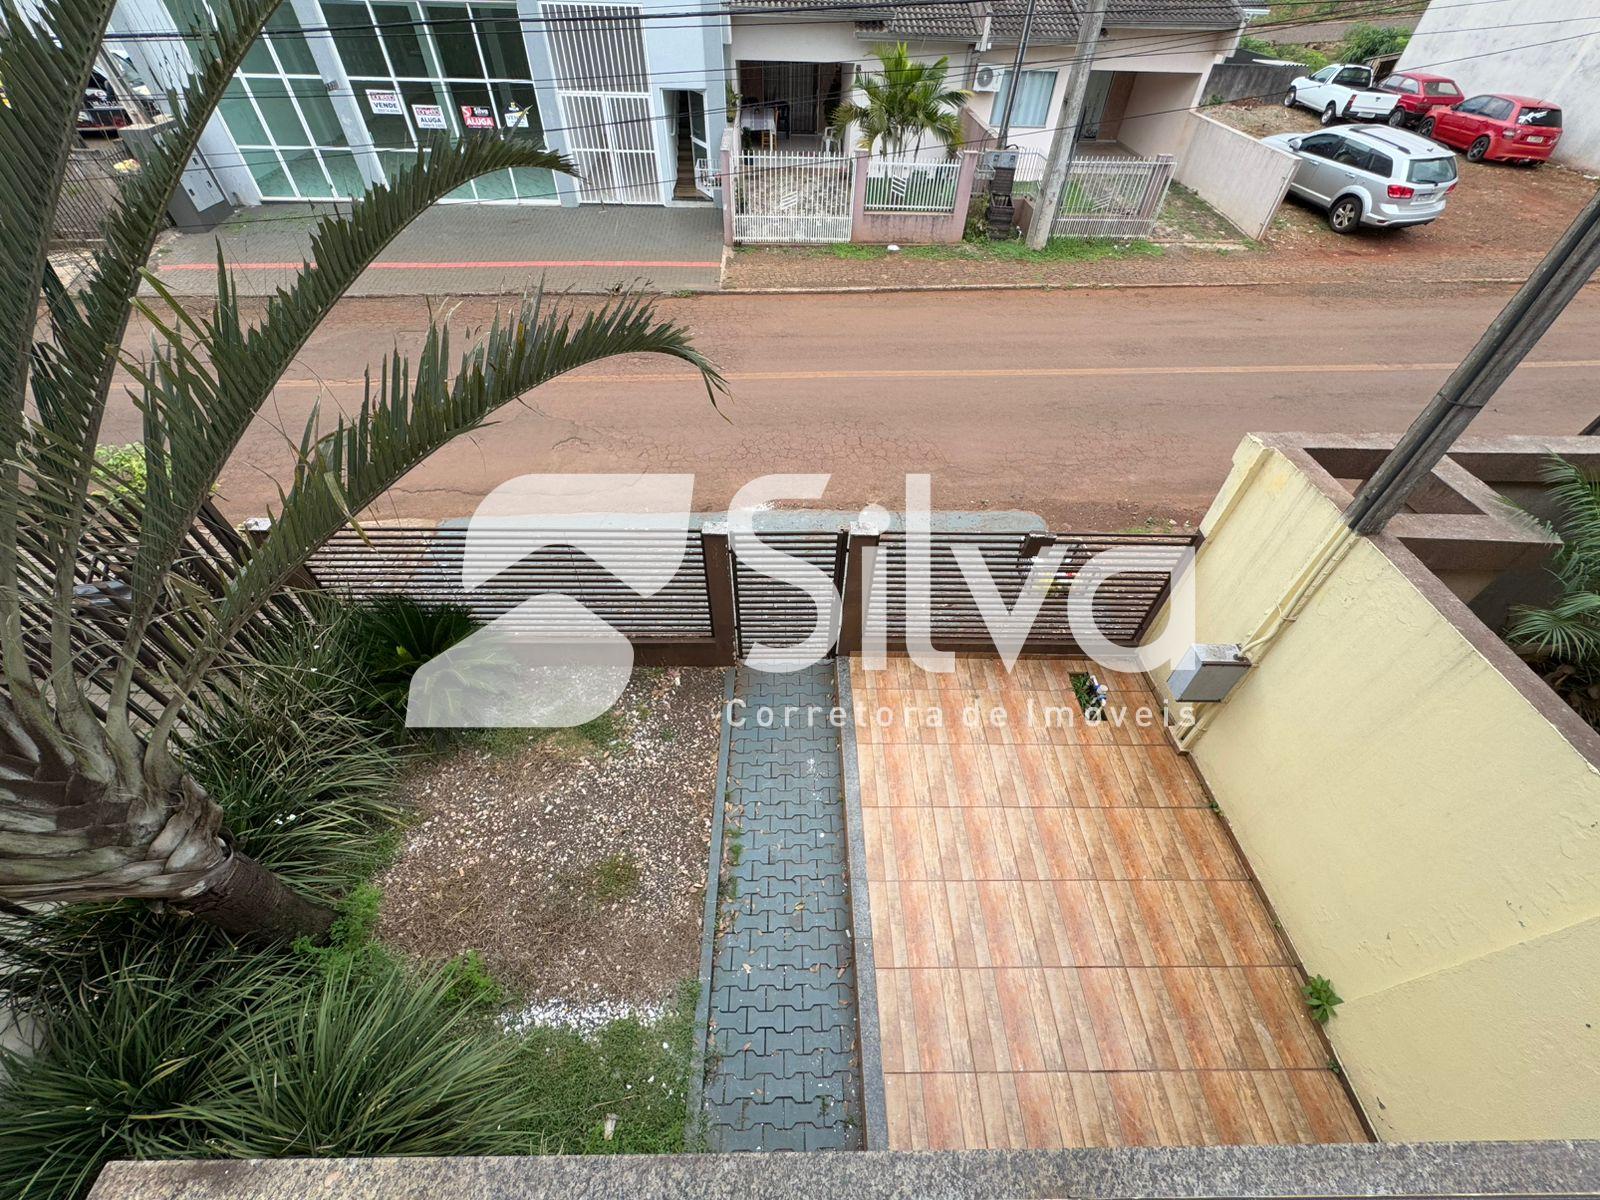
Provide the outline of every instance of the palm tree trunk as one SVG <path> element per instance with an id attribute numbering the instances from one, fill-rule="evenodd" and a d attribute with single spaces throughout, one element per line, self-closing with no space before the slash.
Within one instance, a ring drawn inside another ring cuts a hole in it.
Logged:
<path id="1" fill-rule="evenodd" d="M 164 902 L 235 935 L 271 938 L 326 935 L 335 916 L 332 911 L 295 893 L 275 874 L 231 845 L 220 806 L 192 779 L 175 771 L 166 787 L 143 775 L 109 779 L 51 752 L 45 739 L 29 737 L 15 722 L 0 722 L 0 898 L 17 903 L 87 902 L 135 899 Z"/>
<path id="2" fill-rule="evenodd" d="M 327 935 L 336 914 L 291 890 L 277 875 L 242 853 L 234 852 L 206 889 L 194 897 L 180 902 L 184 910 L 228 933 L 248 937 L 310 937 L 317 940 Z"/>

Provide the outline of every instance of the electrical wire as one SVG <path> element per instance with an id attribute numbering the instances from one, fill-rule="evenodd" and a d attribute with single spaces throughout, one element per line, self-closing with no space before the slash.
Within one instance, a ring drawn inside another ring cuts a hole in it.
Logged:
<path id="1" fill-rule="evenodd" d="M 1504 47 L 1493 50 L 1415 65 L 1408 70 L 1424 70 L 1506 53 L 1511 53 L 1563 43 L 1598 35 L 1600 31 L 1591 31 L 1548 40 L 1511 47 Z M 1199 112 L 1216 104 L 1203 103 L 1198 105 L 1180 106 L 1134 114 L 1125 114 L 1119 119 L 1124 122 L 1187 112 Z M 676 181 L 676 175 L 631 183 L 625 186 L 631 189 L 647 189 Z M 1224 103 L 1237 103 L 1242 100 L 1277 98 L 1281 93 L 1276 91 L 1235 98 Z M 964 140 L 956 143 L 951 149 L 958 149 L 973 145 L 984 145 L 990 140 L 988 136 Z M 260 224 L 278 220 L 306 220 L 305 215 L 298 213 L 292 216 L 259 218 L 252 224 Z M 312 202 L 323 202 L 333 204 L 354 202 L 350 200 L 341 201 L 330 198 L 320 198 Z M 709 173 L 708 177 L 720 181 L 725 178 L 725 173 L 718 171 Z M 1053 133 L 1064 126 L 1052 126 L 1034 132 Z M 596 126 L 590 125 L 574 128 L 592 128 Z M 246 160 L 240 156 L 239 163 L 244 164 Z M 190 228 L 205 228 L 198 225 Z M 584 190 L 580 187 L 580 196 Z"/>

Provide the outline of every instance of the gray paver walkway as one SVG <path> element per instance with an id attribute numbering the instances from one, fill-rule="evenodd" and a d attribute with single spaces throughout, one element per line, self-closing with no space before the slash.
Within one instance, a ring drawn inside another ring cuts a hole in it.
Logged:
<path id="1" fill-rule="evenodd" d="M 707 1137 L 712 1151 L 857 1149 L 862 1145 L 855 992 L 838 732 L 826 719 L 836 695 L 831 662 L 780 676 L 738 668 L 734 696 L 745 703 L 729 741 L 728 838 L 739 850 L 724 887 L 712 979 L 710 1050 L 706 1091 Z M 761 727 L 757 714 L 765 709 L 775 717 L 770 727 Z"/>
<path id="2" fill-rule="evenodd" d="M 406 230 L 355 283 L 350 296 L 378 296 L 519 294 L 543 283 L 550 290 L 606 291 L 616 287 L 647 287 L 656 291 L 717 289 L 723 240 L 721 210 L 712 205 L 667 208 L 641 205 L 515 206 L 444 204 L 427 211 Z M 163 284 L 180 294 L 213 294 L 218 239 L 245 295 L 269 295 L 290 280 L 294 268 L 310 253 L 310 230 L 331 205 L 273 204 L 241 211 L 213 231 L 168 234 L 153 264 Z"/>

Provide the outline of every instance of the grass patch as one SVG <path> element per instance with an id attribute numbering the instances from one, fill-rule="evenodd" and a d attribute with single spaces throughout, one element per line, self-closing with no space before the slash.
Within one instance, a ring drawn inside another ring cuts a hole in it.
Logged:
<path id="1" fill-rule="evenodd" d="M 565 1029 L 536 1029 L 522 1036 L 518 1061 L 529 1106 L 527 1120 L 547 1153 L 663 1153 L 683 1151 L 689 1066 L 694 1038 L 698 985 L 689 981 L 680 990 L 675 1003 L 660 1020 L 645 1022 L 629 1019 L 611 1022 L 589 1037 Z"/>
<path id="2" fill-rule="evenodd" d="M 637 862 L 628 854 L 618 853 L 601 860 L 591 868 L 587 886 L 588 894 L 598 902 L 614 902 L 629 898 L 637 893 L 641 880 L 641 873 Z"/>
<path id="3" fill-rule="evenodd" d="M 841 243 L 827 247 L 825 252 L 836 258 L 852 261 L 864 261 L 891 258 L 924 261 L 979 261 L 1032 263 L 1089 262 L 1145 257 L 1160 257 L 1164 248 L 1146 239 L 1118 239 L 1102 238 L 1080 239 L 1058 238 L 1052 240 L 1041 250 L 1031 250 L 1023 240 L 965 242 L 952 245 L 927 245 L 907 246 L 892 255 L 885 247 Z"/>

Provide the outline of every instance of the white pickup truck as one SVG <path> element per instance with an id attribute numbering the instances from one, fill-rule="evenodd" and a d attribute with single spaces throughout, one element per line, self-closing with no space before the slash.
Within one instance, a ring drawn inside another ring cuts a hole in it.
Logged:
<path id="1" fill-rule="evenodd" d="M 1353 64 L 1332 64 L 1310 75 L 1296 78 L 1289 87 L 1283 99 L 1285 107 L 1303 106 L 1319 113 L 1323 125 L 1332 125 L 1336 120 L 1386 121 L 1399 99 L 1397 94 L 1373 90 L 1373 72 L 1369 67 Z"/>

